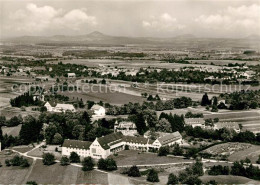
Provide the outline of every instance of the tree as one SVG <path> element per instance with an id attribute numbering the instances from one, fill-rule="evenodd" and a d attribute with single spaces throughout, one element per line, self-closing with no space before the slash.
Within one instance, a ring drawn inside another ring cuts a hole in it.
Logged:
<path id="1" fill-rule="evenodd" d="M 167 146 L 163 147 L 160 147 L 159 151 L 158 152 L 158 156 L 167 156 L 169 153 L 169 147 Z"/>
<path id="2" fill-rule="evenodd" d="M 42 157 L 43 157 L 43 164 L 46 165 L 51 165 L 55 163 L 55 156 L 53 154 L 49 153 L 44 153 Z"/>
<path id="3" fill-rule="evenodd" d="M 53 138 L 53 139 L 52 143 L 55 144 L 62 144 L 63 140 L 62 136 L 58 133 L 56 133 Z"/>
<path id="4" fill-rule="evenodd" d="M 200 176 L 204 175 L 203 166 L 202 162 L 198 161 L 196 161 L 196 162 L 192 167 L 193 174 L 196 175 Z"/>
<path id="5" fill-rule="evenodd" d="M 82 170 L 85 171 L 89 171 L 94 169 L 94 164 L 95 166 L 94 161 L 91 157 L 85 157 L 82 162 L 82 167 L 83 165 Z"/>
<path id="6" fill-rule="evenodd" d="M 205 93 L 202 98 L 201 105 L 202 106 L 206 106 L 211 104 L 211 103 L 208 97 L 207 93 Z"/>
<path id="7" fill-rule="evenodd" d="M 38 184 L 34 181 L 28 181 L 27 180 L 26 185 L 36 185 Z"/>
<path id="8" fill-rule="evenodd" d="M 110 158 L 106 159 L 106 170 L 110 171 L 117 170 L 117 165 L 115 160 Z"/>
<path id="9" fill-rule="evenodd" d="M 0 116 L 0 127 L 5 125 L 6 123 L 6 117 L 4 116 Z"/>
<path id="10" fill-rule="evenodd" d="M 61 166 L 65 166 L 70 164 L 70 161 L 68 157 L 67 156 L 63 156 L 60 161 Z"/>
<path id="11" fill-rule="evenodd" d="M 30 165 L 27 159 L 22 158 L 21 161 L 21 162 L 20 166 L 26 168 L 24 167 L 29 167 Z"/>
<path id="12" fill-rule="evenodd" d="M 69 158 L 71 163 L 80 163 L 80 156 L 75 152 L 71 152 L 70 157 Z"/>
<path id="13" fill-rule="evenodd" d="M 147 175 L 147 181 L 152 182 L 159 182 L 158 173 L 158 172 L 153 169 L 149 170 L 149 171 Z"/>
<path id="14" fill-rule="evenodd" d="M 22 125 L 19 135 L 21 140 L 22 145 L 23 144 L 27 144 L 38 141 L 39 140 L 42 138 L 41 134 L 40 134 L 43 124 L 35 119 L 33 116 L 29 115 L 25 117 L 24 122 Z"/>
<path id="15" fill-rule="evenodd" d="M 183 155 L 183 149 L 178 145 L 180 144 L 175 144 L 174 147 L 172 154 L 176 156 L 180 156 Z"/>
<path id="16" fill-rule="evenodd" d="M 170 175 L 169 173 L 167 185 L 171 185 L 178 184 L 178 177 L 172 173 Z"/>
<path id="17" fill-rule="evenodd" d="M 98 167 L 98 169 L 105 170 L 106 170 L 107 167 L 106 160 L 102 158 L 101 157 L 98 161 L 97 165 Z"/>
<path id="18" fill-rule="evenodd" d="M 128 176 L 133 177 L 140 177 L 141 175 L 138 167 L 134 165 L 134 166 L 131 167 L 128 172 Z"/>
<path id="19" fill-rule="evenodd" d="M 260 154 L 257 161 L 256 160 L 257 164 L 260 164 Z"/>
<path id="20" fill-rule="evenodd" d="M 7 160 L 6 158 L 5 163 L 7 167 L 11 166 L 10 160 L 8 158 Z"/>

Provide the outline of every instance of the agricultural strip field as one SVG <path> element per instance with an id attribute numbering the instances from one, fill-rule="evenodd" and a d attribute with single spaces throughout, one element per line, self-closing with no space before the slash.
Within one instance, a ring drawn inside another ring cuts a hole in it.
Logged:
<path id="1" fill-rule="evenodd" d="M 210 180 L 214 180 L 219 184 L 259 184 L 259 181 L 256 181 L 245 177 L 239 176 L 226 175 L 222 175 L 214 176 L 205 175 L 199 178 L 201 179 L 203 183 L 206 183 L 210 181 Z"/>
<path id="2" fill-rule="evenodd" d="M 240 112 L 233 111 L 221 113 L 205 114 L 204 113 L 204 117 L 205 119 L 214 118 L 219 118 L 220 121 L 225 122 L 237 122 L 237 123 L 242 125 L 242 130 L 246 130 L 251 131 L 255 133 L 259 133 L 260 131 L 260 110 L 252 110 L 250 111 L 238 111 Z"/>
<path id="3" fill-rule="evenodd" d="M 91 90 L 83 92 L 69 92 L 59 93 L 61 94 L 69 97 L 71 101 L 72 100 L 81 99 L 82 97 L 83 102 L 85 102 L 89 100 L 94 101 L 100 101 L 107 102 L 111 104 L 121 105 L 124 104 L 131 102 L 133 103 L 142 102 L 144 99 L 140 96 L 133 95 L 129 93 L 125 93 L 112 90 L 109 90 L 109 86 L 108 88 L 102 86 L 98 87 L 99 86 L 93 86 Z"/>
<path id="4" fill-rule="evenodd" d="M 228 160 L 233 162 L 243 160 L 247 157 L 248 158 L 252 161 L 251 162 L 255 164 L 258 159 L 258 157 L 260 154 L 260 146 L 246 143 L 237 143 L 233 142 L 235 143 L 226 143 L 213 146 L 203 151 L 205 152 L 213 154 L 222 155 L 226 155 L 228 156 Z"/>

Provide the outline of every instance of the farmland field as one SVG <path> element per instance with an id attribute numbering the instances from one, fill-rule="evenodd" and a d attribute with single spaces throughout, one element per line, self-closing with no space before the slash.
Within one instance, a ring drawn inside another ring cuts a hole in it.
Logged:
<path id="1" fill-rule="evenodd" d="M 260 132 L 260 110 L 252 110 L 248 111 L 230 111 L 222 113 L 204 114 L 204 118 L 207 119 L 212 118 L 219 118 L 220 121 L 227 122 L 237 122 L 237 123 L 242 125 L 242 130 L 247 130 L 256 133 Z"/>
<path id="2" fill-rule="evenodd" d="M 256 65 L 260 64 L 260 62 L 258 61 L 249 61 L 233 60 L 187 60 L 189 61 L 193 63 L 193 64 L 197 63 L 198 64 L 210 64 L 212 63 L 216 65 L 228 65 L 229 63 L 236 64 L 234 63 L 243 64 L 245 63 L 247 65 Z"/>
<path id="3" fill-rule="evenodd" d="M 258 161 L 258 157 L 260 154 L 260 146 L 246 143 L 223 143 L 225 144 L 221 144 L 213 146 L 205 150 L 205 152 L 213 154 L 223 155 L 227 155 L 228 156 L 228 160 L 233 162 L 236 161 L 244 160 L 246 157 L 250 159 L 252 163 L 256 163 L 257 159 Z"/>
<path id="4" fill-rule="evenodd" d="M 259 181 L 257 181 L 244 177 L 239 176 L 225 175 L 211 176 L 205 175 L 199 178 L 204 182 L 202 183 L 205 183 L 211 180 L 215 180 L 218 184 L 248 184 L 246 183 L 251 184 L 259 184 Z"/>
<path id="5" fill-rule="evenodd" d="M 6 135 L 11 135 L 15 137 L 16 136 L 18 136 L 21 129 L 21 125 L 22 127 L 21 123 L 20 125 L 13 127 L 2 127 L 3 135 L 8 134 Z"/>

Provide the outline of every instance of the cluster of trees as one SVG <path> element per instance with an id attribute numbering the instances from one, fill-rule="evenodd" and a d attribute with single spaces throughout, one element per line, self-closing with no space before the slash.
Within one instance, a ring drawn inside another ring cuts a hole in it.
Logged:
<path id="1" fill-rule="evenodd" d="M 177 156 L 182 156 L 184 154 L 184 150 L 178 145 L 180 144 L 176 144 L 172 147 L 167 146 L 163 147 L 160 147 L 160 148 L 158 152 L 158 156 L 168 156 L 166 155 L 171 154 Z"/>
<path id="2" fill-rule="evenodd" d="M 6 166 L 16 166 L 25 167 L 29 167 L 30 165 L 27 159 L 17 155 L 15 155 L 12 159 L 8 160 L 10 159 L 6 159 L 5 162 Z"/>
<path id="3" fill-rule="evenodd" d="M 177 132 L 175 131 L 183 132 L 184 130 L 184 123 L 185 125 L 184 116 L 182 115 L 180 116 L 176 114 L 172 115 L 171 113 L 169 114 L 167 114 L 163 112 L 160 114 L 159 121 L 160 119 L 159 123 L 156 128 L 157 128 L 158 131 L 167 132 Z"/>
<path id="4" fill-rule="evenodd" d="M 146 180 L 150 182 L 159 182 L 158 172 L 154 169 L 149 169 L 142 173 L 141 174 L 138 167 L 134 165 L 135 166 L 130 167 L 129 169 L 127 168 L 121 173 L 126 174 L 131 177 L 139 177 L 146 174 L 147 178 Z"/>
<path id="5" fill-rule="evenodd" d="M 237 161 L 233 163 L 233 166 L 231 166 L 231 171 L 228 166 L 222 166 L 220 165 L 211 167 L 208 173 L 210 175 L 228 175 L 230 174 L 236 176 L 243 176 L 252 179 L 256 180 L 260 180 L 260 168 L 252 165 L 250 160 L 248 159 L 244 160 L 242 160 L 239 162 Z"/>
<path id="6" fill-rule="evenodd" d="M 204 117 L 203 113 L 193 113 L 190 111 L 185 114 L 185 118 L 203 118 Z"/>
<path id="7" fill-rule="evenodd" d="M 15 107 L 30 106 L 39 106 L 43 103 L 40 100 L 36 99 L 34 101 L 33 96 L 33 95 L 28 92 L 27 92 L 23 94 L 18 96 L 13 99 L 10 100 L 10 102 L 11 106 Z"/>
<path id="8" fill-rule="evenodd" d="M 0 127 L 3 126 L 12 127 L 16 126 L 20 124 L 23 124 L 23 119 L 21 115 L 17 115 L 19 116 L 14 116 L 8 120 L 7 120 L 5 116 L 0 116 Z"/>
<path id="9" fill-rule="evenodd" d="M 217 79 L 221 79 L 226 76 L 228 76 L 232 77 L 232 74 L 227 72 L 222 73 L 212 72 L 202 72 L 198 70 L 193 70 L 193 68 L 187 69 L 186 70 L 174 71 L 166 69 L 164 69 L 158 72 L 156 69 L 152 71 L 152 70 L 145 69 L 141 68 L 136 75 L 137 76 L 126 75 L 125 72 L 120 72 L 118 76 L 113 76 L 110 74 L 101 76 L 104 77 L 111 78 L 117 80 L 122 80 L 136 82 L 144 83 L 147 82 L 151 83 L 162 82 L 169 83 L 173 82 L 178 83 L 176 82 L 195 83 L 221 83 L 216 81 L 214 82 L 206 80 L 207 77 L 213 76 Z M 225 80 L 224 83 L 226 83 Z"/>
<path id="10" fill-rule="evenodd" d="M 63 142 L 64 138 L 80 140 L 94 141 L 96 137 L 100 137 L 104 135 L 110 134 L 112 131 L 108 128 L 102 126 L 109 126 L 104 119 L 97 122 L 97 124 L 91 124 L 91 113 L 86 111 L 83 112 L 79 112 L 71 113 L 73 112 L 59 113 L 51 113 L 53 114 L 46 113 L 42 113 L 39 117 L 40 122 L 45 123 L 46 123 L 44 134 L 47 144 L 60 144 Z"/>
<path id="11" fill-rule="evenodd" d="M 117 166 L 116 161 L 111 158 L 105 159 L 101 158 L 101 160 L 100 158 L 97 164 L 98 168 L 98 169 L 110 171 L 117 170 Z"/>
<path id="12" fill-rule="evenodd" d="M 146 101 L 141 105 L 138 103 L 131 103 L 131 102 L 122 106 L 108 106 L 107 113 L 109 115 L 120 115 L 131 114 L 135 114 L 140 111 L 148 109 L 158 111 L 168 110 L 172 110 L 175 108 L 177 109 L 186 108 L 190 106 L 192 106 L 192 102 L 191 98 L 183 97 L 179 98 L 178 98 L 171 100 L 161 101 L 161 100 L 154 102 L 146 102 Z"/>
<path id="13" fill-rule="evenodd" d="M 234 110 L 254 109 L 258 108 L 260 104 L 259 105 L 260 99 L 260 90 L 246 90 L 248 91 L 243 90 L 239 92 L 228 93 L 222 94 L 219 96 L 227 101 L 225 102 L 230 105 L 229 109 Z"/>
<path id="14" fill-rule="evenodd" d="M 237 134 L 234 130 L 226 128 L 222 128 L 217 130 L 209 129 L 203 129 L 200 127 L 185 126 L 184 130 L 185 132 L 188 136 L 192 136 L 196 138 L 200 138 L 209 139 L 226 141 L 235 142 L 241 142 L 255 144 L 260 144 L 260 134 L 255 135 L 255 134 L 250 131 L 246 131 L 238 133 Z"/>
<path id="15" fill-rule="evenodd" d="M 212 166 L 208 172 L 209 175 L 229 175 L 230 171 L 229 167 L 227 166 L 217 165 L 213 165 L 215 166 Z"/>
<path id="16" fill-rule="evenodd" d="M 198 185 L 203 183 L 202 182 L 198 177 L 204 175 L 203 166 L 203 165 L 200 161 L 196 161 L 191 167 L 187 167 L 184 171 L 180 172 L 178 177 L 172 173 L 169 175 L 167 184 L 169 185 L 176 184 L 194 184 Z"/>

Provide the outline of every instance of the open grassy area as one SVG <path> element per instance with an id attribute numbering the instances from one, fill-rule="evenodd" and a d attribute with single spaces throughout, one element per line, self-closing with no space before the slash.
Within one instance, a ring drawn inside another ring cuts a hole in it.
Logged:
<path id="1" fill-rule="evenodd" d="M 213 146 L 205 150 L 205 152 L 221 155 L 226 155 L 228 156 L 228 160 L 233 162 L 236 161 L 244 160 L 246 157 L 250 159 L 252 163 L 256 163 L 257 159 L 258 161 L 258 157 L 260 154 L 260 146 L 246 143 L 223 143 L 225 144 L 221 144 Z"/>
<path id="2" fill-rule="evenodd" d="M 71 92 L 73 93 L 67 92 L 62 93 L 60 94 L 68 96 L 71 100 L 76 100 L 78 97 L 79 101 L 82 97 L 83 102 L 85 102 L 89 100 L 98 102 L 100 101 L 107 102 L 111 104 L 115 104 L 119 105 L 126 104 L 130 102 L 136 103 L 137 102 L 142 102 L 143 100 L 144 99 L 140 96 L 137 96 L 121 92 L 115 92 L 114 89 L 110 90 L 109 87 L 105 87 L 101 86 L 101 87 L 96 86 L 92 87 L 91 85 L 91 89 L 86 89 L 86 91 L 84 92 Z"/>
<path id="3" fill-rule="evenodd" d="M 161 164 L 183 162 L 190 162 L 193 160 L 184 159 L 175 157 L 157 156 L 157 154 L 149 153 L 139 153 L 138 155 L 138 151 L 130 150 L 125 150 L 118 153 L 118 156 L 109 156 L 112 158 L 115 160 L 116 160 L 118 166 L 131 165 L 142 165 Z"/>
<path id="4" fill-rule="evenodd" d="M 22 126 L 20 123 L 20 125 L 13 127 L 5 127 L 7 126 L 3 127 L 2 128 L 3 135 L 8 134 L 6 135 L 11 135 L 15 137 L 15 136 L 19 136 L 19 131 L 20 133 L 21 127 Z"/>
<path id="5" fill-rule="evenodd" d="M 237 122 L 237 123 L 242 125 L 242 130 L 244 131 L 246 130 L 251 131 L 255 133 L 259 133 L 260 131 L 260 110 L 251 110 L 249 111 L 229 111 L 220 113 L 208 114 L 204 114 L 205 119 L 214 118 L 219 118 L 220 121 L 227 122 Z"/>
<path id="6" fill-rule="evenodd" d="M 205 183 L 211 180 L 215 180 L 218 184 L 247 184 L 245 183 L 254 184 L 259 184 L 259 181 L 256 181 L 245 177 L 239 176 L 225 175 L 211 176 L 205 175 L 199 178 L 204 182 L 202 183 Z"/>

